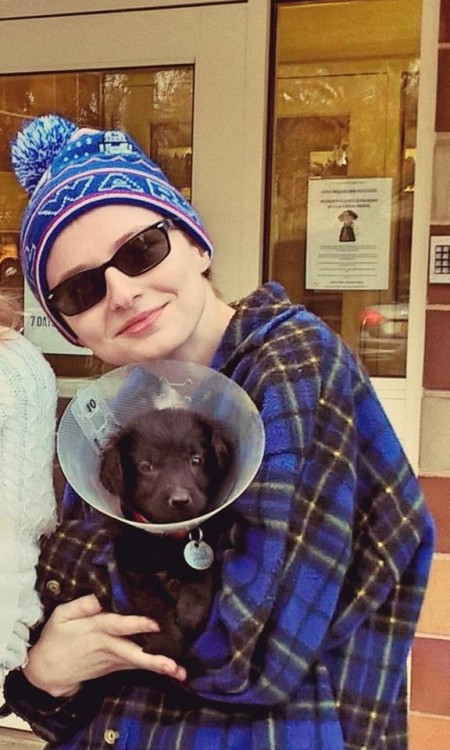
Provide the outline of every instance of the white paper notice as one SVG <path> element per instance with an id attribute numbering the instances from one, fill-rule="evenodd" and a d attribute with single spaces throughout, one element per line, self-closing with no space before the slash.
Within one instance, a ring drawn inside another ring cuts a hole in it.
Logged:
<path id="1" fill-rule="evenodd" d="M 389 264 L 391 237 L 392 191 L 392 178 L 361 178 L 337 179 L 311 179 L 308 184 L 307 240 L 306 255 L 306 288 L 321 290 L 376 290 L 387 289 L 389 285 Z"/>

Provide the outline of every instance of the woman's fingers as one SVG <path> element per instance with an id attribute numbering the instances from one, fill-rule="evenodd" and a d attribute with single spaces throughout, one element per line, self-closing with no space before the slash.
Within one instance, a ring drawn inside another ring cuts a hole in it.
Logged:
<path id="1" fill-rule="evenodd" d="M 92 619 L 92 626 L 98 631 L 109 635 L 122 637 L 129 636 L 139 633 L 152 632 L 159 632 L 159 625 L 152 619 L 145 616 L 137 615 L 122 615 L 114 613 L 102 612 Z"/>
<path id="2" fill-rule="evenodd" d="M 94 594 L 89 594 L 58 606 L 53 615 L 53 619 L 59 624 L 68 623 L 72 621 L 93 618 L 87 622 L 100 631 L 111 635 L 128 636 L 143 632 L 159 632 L 159 626 L 155 620 L 142 615 L 121 615 L 113 613 L 103 612 L 100 603 Z"/>
<path id="3" fill-rule="evenodd" d="M 144 652 L 141 647 L 137 644 L 124 638 L 113 637 L 112 641 L 108 645 L 110 652 L 114 654 L 117 660 L 117 664 L 116 669 L 121 671 L 133 668 L 148 670 L 169 676 L 181 681 L 186 680 L 186 670 L 178 665 L 173 659 L 162 655 L 155 655 Z"/>

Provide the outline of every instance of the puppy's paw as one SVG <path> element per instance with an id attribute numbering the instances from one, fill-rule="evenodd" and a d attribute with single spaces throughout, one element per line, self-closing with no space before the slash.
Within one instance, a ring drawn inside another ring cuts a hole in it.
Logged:
<path id="1" fill-rule="evenodd" d="M 176 607 L 176 622 L 182 630 L 193 631 L 199 629 L 202 624 L 206 622 L 209 611 L 210 602 L 202 600 L 194 596 L 185 595 L 180 597 Z"/>
<path id="2" fill-rule="evenodd" d="M 146 653 L 157 655 L 163 655 L 173 659 L 178 662 L 183 654 L 184 648 L 183 636 L 180 630 L 175 627 L 156 633 L 142 633 L 135 636 L 134 638 Z"/>

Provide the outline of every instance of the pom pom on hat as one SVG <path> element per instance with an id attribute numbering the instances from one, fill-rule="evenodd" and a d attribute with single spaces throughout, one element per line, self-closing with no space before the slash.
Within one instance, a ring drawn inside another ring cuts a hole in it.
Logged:
<path id="1" fill-rule="evenodd" d="M 32 292 L 56 327 L 68 341 L 75 344 L 79 342 L 65 319 L 48 302 L 47 262 L 54 243 L 60 233 L 79 216 L 102 206 L 122 204 L 147 208 L 163 217 L 176 220 L 178 228 L 184 232 L 202 249 L 212 256 L 213 246 L 201 219 L 189 201 L 168 180 L 162 171 L 127 133 L 81 127 L 57 115 L 44 115 L 26 124 L 11 145 L 11 161 L 18 180 L 29 194 L 29 201 L 23 217 L 21 230 L 20 253 L 22 268 Z"/>
<path id="2" fill-rule="evenodd" d="M 55 157 L 67 143 L 72 135 L 77 129 L 76 124 L 56 115 L 46 115 L 31 121 L 17 136 L 11 146 L 11 162 L 16 175 L 23 188 L 31 195 L 46 170 L 50 167 Z"/>

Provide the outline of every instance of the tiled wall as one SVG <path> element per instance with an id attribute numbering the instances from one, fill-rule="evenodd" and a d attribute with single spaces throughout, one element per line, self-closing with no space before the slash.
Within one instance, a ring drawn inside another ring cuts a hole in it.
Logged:
<path id="1" fill-rule="evenodd" d="M 419 471 L 421 482 L 437 526 L 437 542 L 430 579 L 416 639 L 412 650 L 411 673 L 410 750 L 450 750 L 450 288 L 450 284 L 429 284 L 427 298 L 425 355 L 423 377 L 424 396 L 423 401 Z M 436 141 L 433 171 L 433 195 L 431 236 L 450 236 L 450 0 L 440 0 L 440 26 L 438 56 L 437 100 L 435 126 Z"/>

